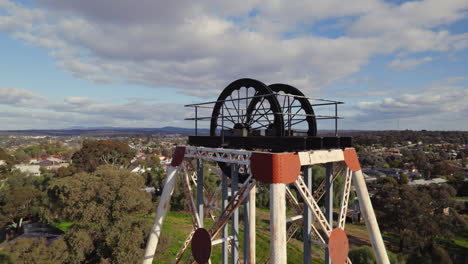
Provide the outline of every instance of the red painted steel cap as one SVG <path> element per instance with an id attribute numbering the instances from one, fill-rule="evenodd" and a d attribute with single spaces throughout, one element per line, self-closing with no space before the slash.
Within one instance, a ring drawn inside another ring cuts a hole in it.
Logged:
<path id="1" fill-rule="evenodd" d="M 171 166 L 175 167 L 180 165 L 182 162 L 184 158 L 185 154 L 185 147 L 183 146 L 177 146 L 173 155 L 171 163 Z"/>
<path id="2" fill-rule="evenodd" d="M 331 233 L 329 238 L 329 242 L 328 245 L 330 257 L 332 261 L 333 264 L 345 264 L 347 260 L 348 256 L 349 248 L 348 239 L 346 234 L 343 230 L 339 228 L 335 228 Z"/>
<path id="3" fill-rule="evenodd" d="M 299 157 L 297 153 L 259 153 L 253 152 L 250 161 L 252 174 L 255 179 L 263 183 L 283 183 L 287 184 L 291 183 L 295 181 L 299 175 L 301 167 Z"/>
<path id="4" fill-rule="evenodd" d="M 361 167 L 358 158 L 357 154 L 354 148 L 346 148 L 344 151 L 344 157 L 346 165 L 353 171 L 357 171 L 361 170 Z"/>
<path id="5" fill-rule="evenodd" d="M 195 232 L 192 239 L 191 244 L 192 255 L 197 263 L 199 264 L 203 264 L 208 263 L 209 260 L 211 255 L 211 237 L 209 233 L 206 229 L 202 228 L 198 228 Z"/>

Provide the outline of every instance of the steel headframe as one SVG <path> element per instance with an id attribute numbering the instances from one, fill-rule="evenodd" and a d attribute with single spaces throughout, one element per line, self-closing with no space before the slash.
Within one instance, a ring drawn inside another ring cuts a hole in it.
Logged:
<path id="1" fill-rule="evenodd" d="M 212 245 L 221 243 L 223 251 L 222 263 L 227 264 L 229 253 L 234 264 L 239 260 L 239 228 L 237 211 L 243 203 L 248 210 L 244 226 L 249 232 L 244 232 L 244 263 L 255 263 L 255 193 L 254 189 L 257 182 L 270 184 L 270 257 L 266 262 L 275 263 L 287 263 L 286 243 L 302 225 L 305 232 L 304 245 L 304 263 L 311 263 L 310 244 L 320 245 L 326 252 L 326 263 L 350 263 L 347 254 L 348 249 L 347 238 L 344 231 L 351 185 L 355 188 L 374 252 L 378 263 L 389 263 L 387 254 L 375 216 L 358 159 L 354 148 L 305 151 L 286 153 L 275 153 L 228 149 L 187 146 L 177 148 L 171 165 L 168 169 L 166 181 L 157 210 L 154 225 L 151 231 L 142 263 L 151 263 L 159 240 L 162 224 L 169 206 L 170 197 L 173 191 L 178 167 L 183 173 L 183 180 L 192 215 L 193 228 L 177 254 L 175 263 L 181 262 L 191 243 L 197 243 L 197 247 L 192 247 L 192 256 L 185 259 L 184 263 L 205 262 L 209 257 Z M 232 164 L 231 187 L 231 199 L 228 199 L 228 178 L 222 174 L 222 182 L 219 188 L 222 195 L 222 212 L 213 218 L 213 224 L 200 233 L 209 235 L 211 242 L 203 240 L 203 236 L 195 236 L 197 230 L 202 231 L 204 214 L 202 208 L 210 202 L 204 202 L 203 189 L 202 161 L 214 161 Z M 338 221 L 333 222 L 331 200 L 334 180 L 340 175 L 344 172 L 344 185 Z M 310 167 L 318 164 L 325 164 L 327 169 L 325 180 L 315 189 L 311 188 L 312 177 Z M 236 165 L 248 167 L 249 177 L 237 188 Z M 191 177 L 182 159 L 198 159 L 197 177 Z M 196 202 L 191 191 L 191 179 L 196 182 L 199 190 Z M 286 218 L 286 200 L 290 204 L 296 216 Z M 325 196 L 327 208 L 325 214 L 318 205 L 318 201 Z M 297 199 L 287 184 L 293 184 L 303 203 Z M 230 218 L 233 229 L 230 236 L 227 227 Z M 220 239 L 215 238 L 221 233 Z M 291 226 L 286 228 L 289 221 Z M 334 171 L 333 164 L 337 164 Z"/>

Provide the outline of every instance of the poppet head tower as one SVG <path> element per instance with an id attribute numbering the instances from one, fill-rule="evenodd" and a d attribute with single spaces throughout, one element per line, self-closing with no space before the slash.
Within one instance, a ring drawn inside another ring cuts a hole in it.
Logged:
<path id="1" fill-rule="evenodd" d="M 257 184 L 268 184 L 270 193 L 270 257 L 261 263 L 287 264 L 287 243 L 302 226 L 303 233 L 303 260 L 305 264 L 312 263 L 311 245 L 316 244 L 325 250 L 325 263 L 351 263 L 348 257 L 348 241 L 345 229 L 346 219 L 349 215 L 348 202 L 353 185 L 358 198 L 361 214 L 364 219 L 378 263 L 389 263 L 388 258 L 357 156 L 350 137 L 339 137 L 338 132 L 338 106 L 344 102 L 307 97 L 295 87 L 285 84 L 273 84 L 268 86 L 254 79 L 239 79 L 228 85 L 216 101 L 187 105 L 195 111 L 193 117 L 187 119 L 195 122 L 194 136 L 189 136 L 188 146 L 177 146 L 171 164 L 168 168 L 164 188 L 160 199 L 142 263 L 152 263 L 166 214 L 170 206 L 170 199 L 176 183 L 183 185 L 192 216 L 193 228 L 178 252 L 174 257 L 174 263 L 209 263 L 213 246 L 221 244 L 222 258 L 215 263 L 256 263 L 256 209 L 255 204 Z M 203 167 L 207 162 L 219 165 L 221 182 L 215 193 L 205 193 Z M 340 177 L 344 178 L 338 218 L 333 220 L 333 182 Z M 313 187 L 312 165 L 324 165 L 326 174 L 322 183 Z M 317 136 L 317 121 L 332 122 L 334 129 L 329 136 Z M 210 125 L 209 135 L 201 135 L 198 124 L 207 120 Z M 212 226 L 204 226 L 204 217 L 212 217 Z M 240 243 L 240 228 L 243 224 L 243 244 Z M 318 205 L 321 199 L 325 200 L 323 209 Z M 239 210 L 243 210 L 243 218 L 239 222 Z M 327 114 L 321 115 L 314 113 L 320 109 Z M 293 212 L 294 216 L 287 218 L 287 212 Z"/>

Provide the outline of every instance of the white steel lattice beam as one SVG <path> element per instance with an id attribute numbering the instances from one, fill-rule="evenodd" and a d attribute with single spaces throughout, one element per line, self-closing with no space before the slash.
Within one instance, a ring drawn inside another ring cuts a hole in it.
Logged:
<path id="1" fill-rule="evenodd" d="M 352 178 L 352 174 L 351 171 L 348 167 L 346 170 L 345 179 L 341 204 L 340 209 L 341 207 L 338 223 L 338 227 L 344 230 L 346 220 L 348 205 L 351 187 Z"/>
<path id="2" fill-rule="evenodd" d="M 327 237 L 331 234 L 332 228 L 323 214 L 320 208 L 310 192 L 307 187 L 302 178 L 303 177 L 298 177 L 296 181 L 295 182 L 296 187 L 303 199 L 306 203 L 319 223 L 319 224 L 324 232 L 326 233 Z"/>
<path id="3" fill-rule="evenodd" d="M 242 186 L 238 191 L 231 199 L 226 208 L 222 211 L 220 216 L 212 225 L 208 231 L 212 239 L 213 240 L 221 230 L 235 211 L 243 202 L 247 197 L 252 189 L 256 184 L 256 181 L 250 175 L 246 180 Z M 194 263 L 194 259 L 190 258 L 185 263 Z M 191 236 L 190 239 L 191 241 Z"/>
<path id="4" fill-rule="evenodd" d="M 215 161 L 243 165 L 250 165 L 250 159 L 252 152 L 250 151 L 234 150 L 230 149 L 212 148 L 199 147 L 187 146 L 185 156 L 187 158 L 195 158 L 205 160 Z"/>
<path id="5" fill-rule="evenodd" d="M 339 149 L 332 149 L 330 150 L 320 150 L 308 151 L 298 152 L 299 156 L 300 162 L 302 166 L 308 165 L 321 164 L 325 163 L 334 162 L 344 161 L 344 157 L 343 150 Z"/>

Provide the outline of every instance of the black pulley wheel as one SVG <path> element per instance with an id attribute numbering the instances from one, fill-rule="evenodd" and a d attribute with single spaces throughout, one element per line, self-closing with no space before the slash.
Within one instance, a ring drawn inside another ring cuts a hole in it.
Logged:
<path id="1" fill-rule="evenodd" d="M 210 136 L 222 136 L 226 137 L 233 136 L 280 136 L 284 135 L 284 126 L 283 113 L 279 102 L 271 89 L 263 83 L 253 79 L 245 78 L 234 81 L 225 88 L 218 98 L 213 110 L 210 128 Z M 219 162 L 218 163 L 224 174 L 231 176 L 231 171 L 230 164 Z M 248 172 L 246 166 L 240 166 L 239 169 L 240 180 L 243 181 Z"/>

